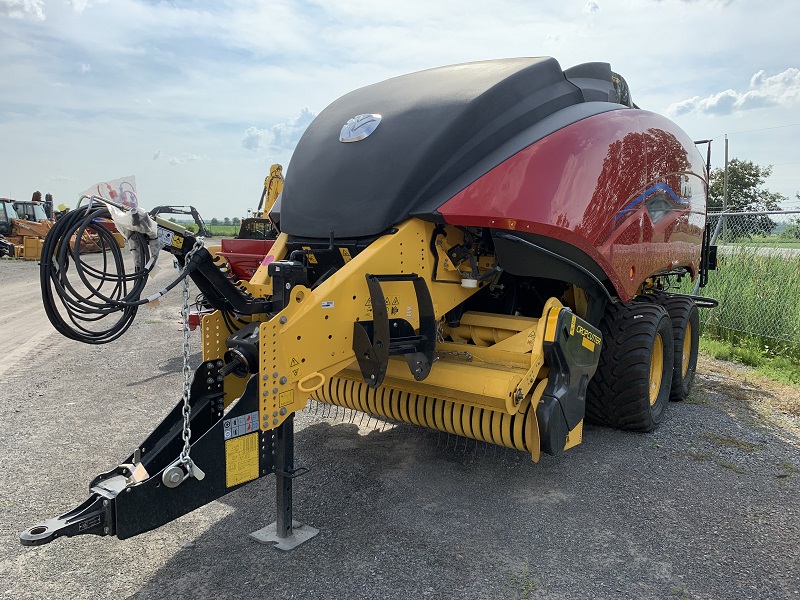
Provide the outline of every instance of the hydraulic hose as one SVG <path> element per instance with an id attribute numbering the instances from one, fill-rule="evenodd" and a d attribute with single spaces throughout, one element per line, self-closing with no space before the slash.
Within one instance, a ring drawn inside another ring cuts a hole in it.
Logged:
<path id="1" fill-rule="evenodd" d="M 135 232 L 131 240 L 139 249 L 133 253 L 133 271 L 127 274 L 123 254 L 112 232 L 97 222 L 97 218 L 111 218 L 106 206 L 80 207 L 63 215 L 49 231 L 43 243 L 40 267 L 40 281 L 44 308 L 49 320 L 62 335 L 74 340 L 90 344 L 108 343 L 118 338 L 130 327 L 140 305 L 147 303 L 150 299 L 140 299 L 152 268 L 146 236 Z M 174 287 L 185 275 L 185 273 L 168 287 Z M 99 250 L 99 254 L 85 253 Z"/>

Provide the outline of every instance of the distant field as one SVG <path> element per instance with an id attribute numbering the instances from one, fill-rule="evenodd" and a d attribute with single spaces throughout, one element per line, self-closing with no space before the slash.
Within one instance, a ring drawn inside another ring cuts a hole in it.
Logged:
<path id="1" fill-rule="evenodd" d="M 233 237 L 238 234 L 239 226 L 231 225 L 210 225 L 206 224 L 207 228 L 211 231 L 214 237 Z M 197 226 L 193 223 L 179 223 L 185 228 L 194 232 L 197 232 Z"/>

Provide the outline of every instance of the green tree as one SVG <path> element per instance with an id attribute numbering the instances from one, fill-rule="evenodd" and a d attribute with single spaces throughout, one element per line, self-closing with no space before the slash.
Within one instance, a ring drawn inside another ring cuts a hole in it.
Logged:
<path id="1" fill-rule="evenodd" d="M 780 210 L 780 203 L 788 199 L 781 194 L 769 191 L 765 186 L 765 180 L 772 174 L 772 167 L 759 165 L 751 161 L 734 158 L 728 163 L 728 191 L 727 212 L 752 212 Z M 744 216 L 726 219 L 728 234 L 735 238 L 748 237 L 755 235 L 768 235 L 774 228 L 776 223 L 766 215 L 742 215 Z M 708 212 L 721 212 L 723 208 L 724 178 L 724 169 L 718 168 L 711 172 L 708 201 Z"/>
<path id="2" fill-rule="evenodd" d="M 215 217 L 213 218 L 212 218 L 210 222 L 211 226 L 218 226 L 219 224 L 219 219 Z"/>
<path id="3" fill-rule="evenodd" d="M 234 217 L 232 220 L 233 225 L 238 227 L 239 226 L 240 226 L 241 221 L 239 217 Z"/>
<path id="4" fill-rule="evenodd" d="M 223 222 L 225 226 L 229 226 L 231 225 L 231 221 L 230 217 L 225 217 Z"/>

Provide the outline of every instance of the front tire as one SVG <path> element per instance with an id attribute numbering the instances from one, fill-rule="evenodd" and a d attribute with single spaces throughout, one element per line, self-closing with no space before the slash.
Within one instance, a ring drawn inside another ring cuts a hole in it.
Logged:
<path id="1" fill-rule="evenodd" d="M 660 305 L 648 303 L 632 303 L 627 305 L 619 304 L 608 304 L 599 325 L 602 335 L 602 347 L 597 371 L 587 387 L 586 416 L 590 422 L 620 429 L 647 432 L 654 430 L 662 420 L 670 397 L 674 360 L 673 326 L 666 309 Z"/>

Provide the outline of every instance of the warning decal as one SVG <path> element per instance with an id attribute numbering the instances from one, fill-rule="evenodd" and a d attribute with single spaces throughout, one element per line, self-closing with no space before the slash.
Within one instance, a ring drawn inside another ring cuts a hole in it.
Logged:
<path id="1" fill-rule="evenodd" d="M 259 419 L 258 412 L 257 411 L 244 415 L 224 420 L 223 425 L 224 437 L 226 440 L 242 436 L 255 431 L 259 430 Z"/>
<path id="2" fill-rule="evenodd" d="M 292 357 L 290 363 L 289 368 L 291 372 L 293 377 L 298 377 L 300 373 L 301 369 L 301 364 L 296 357 Z"/>
<path id="3" fill-rule="evenodd" d="M 166 229 L 162 227 L 158 227 L 157 233 L 158 237 L 159 243 L 166 246 L 171 245 L 175 234 L 173 232 Z"/>
<path id="4" fill-rule="evenodd" d="M 302 250 L 306 251 L 306 256 L 309 263 L 310 264 L 318 264 L 318 262 L 315 256 L 311 251 L 311 247 L 309 246 L 302 246 Z"/>
<path id="5" fill-rule="evenodd" d="M 254 433 L 225 441 L 226 487 L 231 487 L 259 478 L 259 433 Z"/>
<path id="6" fill-rule="evenodd" d="M 183 244 L 184 239 L 181 235 L 175 234 L 171 242 L 171 245 L 176 248 L 181 248 Z"/>

